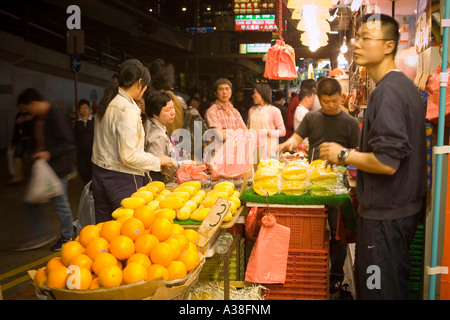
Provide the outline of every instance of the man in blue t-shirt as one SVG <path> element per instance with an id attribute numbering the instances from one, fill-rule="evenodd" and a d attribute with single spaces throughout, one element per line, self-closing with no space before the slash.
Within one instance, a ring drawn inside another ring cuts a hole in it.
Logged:
<path id="1" fill-rule="evenodd" d="M 369 75 L 377 85 L 369 99 L 364 121 L 359 150 L 350 150 L 336 143 L 323 143 L 320 147 L 320 157 L 330 162 L 356 166 L 358 170 L 357 181 L 358 215 L 356 249 L 356 269 L 359 299 L 406 299 L 410 267 L 408 251 L 418 224 L 423 216 L 426 187 L 426 159 L 425 110 L 418 92 L 412 81 L 396 68 L 395 57 L 399 36 L 399 25 L 393 18 L 386 15 L 375 14 L 362 17 L 362 24 L 357 33 L 354 52 L 356 65 L 366 66 Z"/>

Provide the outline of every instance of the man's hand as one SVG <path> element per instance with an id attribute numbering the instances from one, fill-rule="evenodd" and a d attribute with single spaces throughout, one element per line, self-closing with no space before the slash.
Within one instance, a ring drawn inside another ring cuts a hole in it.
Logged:
<path id="1" fill-rule="evenodd" d="M 38 152 L 34 154 L 33 154 L 32 158 L 35 160 L 38 159 L 44 160 L 48 162 L 49 161 L 51 157 L 49 152 L 47 151 L 40 151 L 42 152 Z"/>
<path id="2" fill-rule="evenodd" d="M 175 164 L 174 160 L 171 158 L 165 155 L 162 155 L 158 157 L 160 162 L 160 165 L 163 166 L 174 166 Z"/>
<path id="3" fill-rule="evenodd" d="M 320 159 L 327 160 L 329 163 L 341 165 L 341 164 L 338 158 L 339 153 L 344 147 L 336 143 L 332 142 L 323 142 L 319 147 L 320 155 Z"/>

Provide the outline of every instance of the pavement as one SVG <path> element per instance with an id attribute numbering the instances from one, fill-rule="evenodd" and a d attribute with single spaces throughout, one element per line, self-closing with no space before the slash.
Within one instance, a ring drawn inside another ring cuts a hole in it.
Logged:
<path id="1" fill-rule="evenodd" d="M 29 239 L 27 236 L 33 227 L 24 211 L 23 203 L 23 199 L 26 189 L 26 183 L 16 186 L 8 186 L 7 181 L 11 179 L 7 166 L 3 165 L 0 168 L 0 299 L 9 300 L 38 300 L 30 278 L 27 271 L 32 269 L 36 269 L 44 265 L 53 257 L 59 255 L 59 252 L 52 251 L 50 247 L 60 238 L 59 229 L 60 224 L 50 202 L 43 205 L 43 219 L 46 219 L 48 223 L 48 235 L 55 237 L 55 240 L 41 248 L 19 252 L 13 250 Z M 78 206 L 84 185 L 81 179 L 75 174 L 68 182 L 68 194 L 74 220 L 78 217 Z M 26 176 L 29 176 L 31 164 L 25 163 L 25 170 Z"/>

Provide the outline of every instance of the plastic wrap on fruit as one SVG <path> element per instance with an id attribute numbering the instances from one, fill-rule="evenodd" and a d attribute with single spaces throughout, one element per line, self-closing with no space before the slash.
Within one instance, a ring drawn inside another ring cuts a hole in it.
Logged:
<path id="1" fill-rule="evenodd" d="M 309 179 L 311 183 L 316 181 L 329 180 L 333 179 L 336 180 L 337 176 L 336 172 L 330 167 L 318 166 L 314 168 L 310 174 Z"/>
<path id="2" fill-rule="evenodd" d="M 335 194 L 334 190 L 335 186 L 336 180 L 332 179 L 333 180 L 325 180 L 319 181 L 312 183 L 310 187 L 309 188 L 309 192 L 314 196 L 330 196 Z"/>
<path id="3" fill-rule="evenodd" d="M 304 181 L 296 180 L 287 180 L 282 183 L 281 187 L 281 191 L 283 194 L 290 195 L 301 195 L 305 194 L 307 189 Z"/>
<path id="4" fill-rule="evenodd" d="M 269 158 L 268 159 L 264 159 L 260 160 L 259 164 L 258 165 L 257 170 L 261 169 L 262 168 L 269 167 L 273 167 L 280 168 L 282 164 L 281 163 L 281 162 L 275 159 Z"/>
<path id="5" fill-rule="evenodd" d="M 281 170 L 277 167 L 260 167 L 255 173 L 254 177 L 254 181 L 258 181 L 264 179 L 277 178 L 280 171 Z"/>
<path id="6" fill-rule="evenodd" d="M 295 163 L 285 166 L 284 168 L 281 174 L 281 175 L 283 179 L 292 180 L 304 180 L 307 176 L 307 167 L 306 167 L 301 164 Z"/>
<path id="7" fill-rule="evenodd" d="M 269 179 L 264 179 L 257 181 L 253 184 L 253 189 L 258 195 L 267 196 L 271 196 L 277 193 L 278 193 L 278 179 L 276 178 L 273 178 Z"/>

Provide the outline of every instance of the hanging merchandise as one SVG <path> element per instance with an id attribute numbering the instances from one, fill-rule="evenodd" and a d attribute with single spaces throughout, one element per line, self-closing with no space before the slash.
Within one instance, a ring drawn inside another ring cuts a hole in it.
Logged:
<path id="1" fill-rule="evenodd" d="M 427 104 L 427 113 L 426 117 L 429 121 L 433 121 L 438 119 L 439 115 L 440 91 L 440 81 L 439 77 L 441 72 L 441 67 L 438 67 L 433 75 L 430 76 L 426 85 L 426 91 L 428 95 Z M 450 112 L 450 90 L 446 91 L 445 116 Z"/>
<path id="2" fill-rule="evenodd" d="M 270 214 L 262 218 L 262 225 L 256 242 L 249 258 L 245 277 L 245 281 L 265 284 L 276 283 L 280 283 L 284 284 L 286 280 L 286 276 L 288 253 L 290 238 L 290 228 L 276 223 L 276 217 Z"/>
<path id="3" fill-rule="evenodd" d="M 282 37 L 282 1 L 280 0 L 278 2 L 278 13 L 277 22 L 278 26 L 279 38 L 273 46 L 268 50 L 266 60 L 264 76 L 265 78 L 279 80 L 292 80 L 297 78 L 297 72 L 295 62 L 295 50 L 289 45 L 285 43 Z"/>

